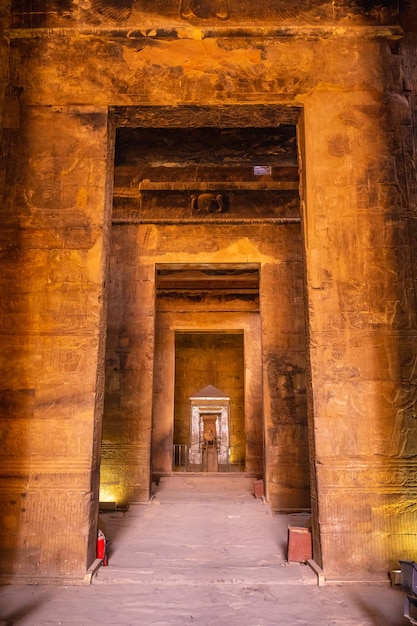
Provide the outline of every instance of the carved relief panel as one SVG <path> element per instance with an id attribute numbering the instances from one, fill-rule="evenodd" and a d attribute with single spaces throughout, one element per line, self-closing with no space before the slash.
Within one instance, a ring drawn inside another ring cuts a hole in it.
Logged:
<path id="1" fill-rule="evenodd" d="M 280 24 L 290 22 L 317 24 L 318 20 L 330 22 L 337 22 L 348 19 L 355 23 L 394 24 L 397 18 L 399 5 L 398 0 L 356 2 L 350 0 L 264 0 L 190 0 L 44 0 L 37 2 L 31 0 L 11 0 L 12 27 L 29 28 L 64 26 L 86 23 L 95 25 L 106 24 L 127 24 L 147 27 L 146 21 L 152 21 L 155 28 L 155 18 L 171 20 L 180 19 L 194 21 L 209 21 L 216 22 L 228 20 L 235 22 Z"/>
<path id="2" fill-rule="evenodd" d="M 223 20 L 227 20 L 230 15 L 229 0 L 181 0 L 180 9 L 180 14 L 182 18 L 190 18 L 195 17 L 205 19 L 214 17 Z"/>

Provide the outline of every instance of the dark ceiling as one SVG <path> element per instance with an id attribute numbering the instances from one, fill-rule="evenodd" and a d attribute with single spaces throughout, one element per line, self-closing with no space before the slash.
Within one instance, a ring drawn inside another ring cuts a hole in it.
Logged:
<path id="1" fill-rule="evenodd" d="M 297 155 L 296 128 L 292 125 L 282 125 L 277 127 L 267 128 L 156 128 L 117 128 L 115 166 L 119 166 L 145 163 L 149 165 L 153 162 L 159 164 L 173 159 L 196 164 L 203 163 L 233 163 L 237 158 L 239 162 L 259 162 L 263 160 L 297 165 Z"/>
<path id="2" fill-rule="evenodd" d="M 253 23 L 260 22 L 278 23 L 296 21 L 317 23 L 317 20 L 336 21 L 357 19 L 380 23 L 389 24 L 394 23 L 398 15 L 398 9 L 406 9 L 412 4 L 410 0 L 259 0 L 255 2 L 251 0 L 86 0 L 82 2 L 78 0 L 12 0 L 12 24 L 17 27 L 42 27 L 83 22 L 87 24 L 115 24 L 134 23 L 144 17 L 164 18 L 194 21 L 206 20 L 215 22 L 224 21 Z"/>
<path id="3" fill-rule="evenodd" d="M 201 298 L 205 296 L 223 296 L 227 294 L 231 297 L 243 296 L 253 300 L 259 298 L 259 268 L 251 266 L 242 267 L 225 265 L 221 266 L 188 266 L 172 268 L 157 268 L 156 281 L 157 293 L 159 297 L 188 297 Z"/>

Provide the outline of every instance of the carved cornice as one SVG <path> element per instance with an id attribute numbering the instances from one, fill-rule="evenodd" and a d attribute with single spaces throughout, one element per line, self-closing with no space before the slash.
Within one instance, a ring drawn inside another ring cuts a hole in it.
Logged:
<path id="1" fill-rule="evenodd" d="M 228 20 L 231 15 L 231 8 L 229 0 L 208 0 L 204 1 L 188 0 L 180 0 L 180 17 L 184 19 L 205 19 L 216 18 L 222 20 Z"/>
<path id="2" fill-rule="evenodd" d="M 137 27 L 127 28 L 101 27 L 93 28 L 88 26 L 63 28 L 15 28 L 6 30 L 6 37 L 11 40 L 85 37 L 92 38 L 106 38 L 112 40 L 125 40 L 131 43 L 138 41 L 148 41 L 164 39 L 173 40 L 199 40 L 220 38 L 291 39 L 316 40 L 335 38 L 349 38 L 397 40 L 403 37 L 404 33 L 402 28 L 398 25 L 388 26 L 371 26 L 319 25 L 273 26 L 267 24 L 260 26 L 201 26 L 197 28 L 191 25 L 170 27 L 160 26 L 145 28 Z"/>
<path id="3" fill-rule="evenodd" d="M 357 36 L 368 38 L 398 38 L 402 33 L 398 0 L 369 0 L 365 3 L 354 0 L 263 0 L 157 0 L 68 0 L 46 0 L 35 10 L 31 8 L 32 3 L 16 1 L 11 6 L 11 22 L 8 37 L 15 39 L 35 37 L 47 38 L 53 36 L 90 36 L 124 38 L 132 40 L 151 39 L 201 39 L 223 37 L 242 37 L 281 38 L 296 37 L 319 38 Z"/>
<path id="4" fill-rule="evenodd" d="M 394 24 L 399 17 L 399 0 L 369 0 L 362 2 L 355 0 L 281 0 L 204 0 L 44 0 L 34 8 L 32 3 L 19 0 L 11 1 L 12 25 L 17 26 L 58 26 L 67 23 L 100 25 L 101 24 L 142 24 L 151 19 L 175 21 L 184 20 L 195 24 L 231 20 L 237 23 L 274 23 L 307 22 L 314 23 L 318 21 L 335 23 L 345 21 L 376 24 Z"/>

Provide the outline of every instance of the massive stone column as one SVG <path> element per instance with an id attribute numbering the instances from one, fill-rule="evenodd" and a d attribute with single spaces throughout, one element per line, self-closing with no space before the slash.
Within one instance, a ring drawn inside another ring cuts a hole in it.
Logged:
<path id="1" fill-rule="evenodd" d="M 262 266 L 260 288 L 263 364 L 266 493 L 273 508 L 277 510 L 309 509 L 310 505 L 309 478 L 309 461 L 305 371 L 305 328 L 303 274 L 304 270 L 299 225 L 287 226 L 285 236 L 278 226 L 274 230 L 274 245 L 278 253 L 275 259 L 267 259 Z"/>
<path id="2" fill-rule="evenodd" d="M 330 578 L 368 577 L 398 566 L 398 558 L 416 556 L 416 513 L 414 480 L 417 450 L 416 393 L 416 307 L 413 280 L 411 244 L 412 225 L 401 170 L 403 164 L 402 125 L 410 124 L 407 102 L 398 96 L 381 98 L 378 92 L 346 90 L 321 86 L 305 101 L 305 235 L 312 390 L 311 427 L 315 456 L 313 460 L 315 493 L 313 500 L 321 544 L 316 541 L 315 554 Z"/>
<path id="3" fill-rule="evenodd" d="M 150 486 L 150 459 L 152 412 L 155 306 L 155 267 L 153 263 L 141 258 L 141 252 L 148 238 L 152 239 L 151 229 L 132 226 L 122 228 L 114 225 L 112 235 L 112 255 L 110 267 L 108 333 L 106 355 L 106 384 L 105 417 L 103 424 L 103 438 L 100 499 L 121 504 L 149 500 Z"/>
<path id="4" fill-rule="evenodd" d="M 2 206 L 1 259 L 1 301 L 0 320 L 2 349 L 0 394 L 1 428 L 1 542 L 0 555 L 3 580 L 81 579 L 94 559 L 96 542 L 99 458 L 104 361 L 104 285 L 110 188 L 107 165 L 108 145 L 107 110 L 71 107 L 31 107 L 23 110 L 8 144 L 6 183 Z"/>

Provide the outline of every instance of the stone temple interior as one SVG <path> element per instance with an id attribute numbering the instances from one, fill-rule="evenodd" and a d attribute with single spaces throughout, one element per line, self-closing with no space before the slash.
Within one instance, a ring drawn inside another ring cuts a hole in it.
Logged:
<path id="1" fill-rule="evenodd" d="M 149 501 L 153 482 L 177 472 L 241 472 L 263 481 L 267 501 L 275 512 L 312 511 L 313 558 L 331 579 L 382 580 L 400 558 L 417 559 L 417 183 L 416 178 L 417 6 L 410 0 L 260 0 L 8 0 L 0 6 L 1 286 L 0 329 L 2 374 L 0 387 L 1 447 L 0 577 L 4 582 L 82 581 L 96 554 L 99 503 L 123 505 Z"/>

